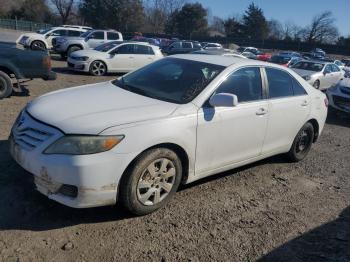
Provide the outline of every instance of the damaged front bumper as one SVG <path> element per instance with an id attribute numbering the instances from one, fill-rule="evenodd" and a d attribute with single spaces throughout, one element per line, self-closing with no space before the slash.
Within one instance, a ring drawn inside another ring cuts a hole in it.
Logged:
<path id="1" fill-rule="evenodd" d="M 38 191 L 51 199 L 68 206 L 76 208 L 81 208 L 112 205 L 116 203 L 117 191 L 119 180 L 127 165 L 125 154 L 118 154 L 112 151 L 109 151 L 97 154 L 72 156 L 68 155 L 46 155 L 41 153 L 54 141 L 65 134 L 54 128 L 41 123 L 35 120 L 25 113 L 20 125 L 16 122 L 13 128 L 9 139 L 10 145 L 10 153 L 17 163 L 30 173 L 34 175 L 34 182 Z M 36 138 L 31 140 L 29 137 Z"/>

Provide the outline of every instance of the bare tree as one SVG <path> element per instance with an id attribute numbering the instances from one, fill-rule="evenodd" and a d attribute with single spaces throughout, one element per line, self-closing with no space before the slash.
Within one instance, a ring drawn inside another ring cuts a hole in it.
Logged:
<path id="1" fill-rule="evenodd" d="M 57 10 L 57 11 L 61 18 L 62 22 L 62 24 L 65 24 L 67 21 L 73 9 L 74 0 L 50 0 Z"/>
<path id="2" fill-rule="evenodd" d="M 268 37 L 272 39 L 279 40 L 283 39 L 283 35 L 284 35 L 283 31 L 283 27 L 281 23 L 277 20 L 273 19 L 271 19 L 268 23 L 269 32 Z"/>
<path id="3" fill-rule="evenodd" d="M 299 40 L 303 37 L 301 36 L 305 33 L 302 33 L 306 30 L 295 24 L 291 21 L 287 21 L 283 26 L 283 37 L 284 39 L 295 40 Z"/>
<path id="4" fill-rule="evenodd" d="M 305 35 L 305 40 L 310 43 L 317 42 L 323 43 L 323 42 L 327 43 L 335 41 L 339 35 L 339 34 L 338 30 L 334 24 L 335 20 L 333 17 L 332 12 L 328 11 L 325 12 L 318 15 L 317 15 L 313 18 L 310 26 L 306 28 Z"/>

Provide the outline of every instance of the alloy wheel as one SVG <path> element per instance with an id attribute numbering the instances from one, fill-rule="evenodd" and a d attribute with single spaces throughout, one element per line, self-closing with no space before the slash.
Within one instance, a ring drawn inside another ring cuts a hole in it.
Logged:
<path id="1" fill-rule="evenodd" d="M 173 162 L 166 158 L 161 158 L 152 162 L 142 173 L 138 182 L 137 187 L 137 197 L 140 202 L 144 205 L 149 206 L 155 205 L 159 203 L 165 199 L 171 191 L 173 187 L 175 182 L 176 170 Z"/>
<path id="2" fill-rule="evenodd" d="M 94 75 L 99 76 L 101 76 L 105 74 L 106 72 L 106 67 L 104 63 L 99 61 L 97 61 L 93 63 L 91 71 L 92 71 Z"/>
<path id="3" fill-rule="evenodd" d="M 310 137 L 307 131 L 305 130 L 303 130 L 298 139 L 296 150 L 297 153 L 300 153 L 306 150 L 307 150 L 310 145 L 311 141 Z"/>

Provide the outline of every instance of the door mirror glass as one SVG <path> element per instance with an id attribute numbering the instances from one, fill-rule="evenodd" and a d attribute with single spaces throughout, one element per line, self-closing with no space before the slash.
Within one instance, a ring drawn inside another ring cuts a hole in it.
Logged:
<path id="1" fill-rule="evenodd" d="M 238 99 L 236 95 L 227 93 L 219 93 L 212 96 L 209 101 L 210 105 L 214 107 L 234 107 L 238 105 Z"/>

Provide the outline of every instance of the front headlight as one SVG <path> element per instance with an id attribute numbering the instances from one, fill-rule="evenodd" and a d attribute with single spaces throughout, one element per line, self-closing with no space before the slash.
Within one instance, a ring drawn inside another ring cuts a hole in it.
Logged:
<path id="1" fill-rule="evenodd" d="M 124 137 L 123 135 L 113 136 L 82 136 L 68 135 L 70 136 L 65 136 L 59 139 L 52 144 L 46 149 L 45 148 L 44 154 L 60 154 L 75 155 L 79 155 L 94 154 L 104 152 L 110 150 L 122 141 Z"/>
<path id="2" fill-rule="evenodd" d="M 86 61 L 90 58 L 86 56 L 81 56 L 83 57 L 71 57 L 74 59 L 78 61 Z"/>

